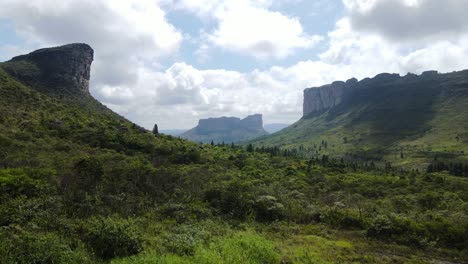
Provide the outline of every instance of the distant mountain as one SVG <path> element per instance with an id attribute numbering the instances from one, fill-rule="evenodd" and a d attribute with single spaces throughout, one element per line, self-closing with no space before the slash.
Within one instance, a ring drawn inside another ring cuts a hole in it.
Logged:
<path id="1" fill-rule="evenodd" d="M 223 142 L 227 143 L 245 141 L 269 134 L 263 128 L 262 114 L 254 114 L 242 119 L 234 117 L 225 117 L 215 118 L 201 119 L 196 127 L 180 135 L 183 138 L 197 142 L 209 143 L 212 141 L 215 143 L 221 143 Z"/>
<path id="2" fill-rule="evenodd" d="M 289 126 L 291 124 L 286 124 L 276 123 L 274 124 L 266 124 L 265 123 L 264 128 L 269 134 L 275 133 Z"/>
<path id="3" fill-rule="evenodd" d="M 160 130 L 160 133 L 166 134 L 167 135 L 178 136 L 182 134 L 188 130 L 186 129 L 162 129 L 164 130 Z"/>
<path id="4" fill-rule="evenodd" d="M 300 149 L 304 155 L 314 157 L 325 155 L 352 160 L 387 162 L 403 166 L 409 165 L 424 168 L 435 158 L 446 159 L 451 161 L 468 160 L 468 70 L 444 74 L 440 74 L 434 71 L 429 71 L 419 75 L 409 74 L 403 77 L 397 74 L 380 74 L 371 79 L 367 78 L 358 82 L 355 78 L 344 82 L 336 82 L 321 87 L 305 89 L 304 93 L 303 118 L 289 127 L 277 133 L 254 141 L 257 146 L 275 146 Z"/>

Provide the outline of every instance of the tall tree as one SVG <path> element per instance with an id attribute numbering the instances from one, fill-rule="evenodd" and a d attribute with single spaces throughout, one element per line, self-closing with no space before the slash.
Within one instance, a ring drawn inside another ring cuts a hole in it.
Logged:
<path id="1" fill-rule="evenodd" d="M 158 125 L 156 123 L 153 128 L 152 132 L 154 135 L 158 135 L 159 133 L 158 129 Z"/>

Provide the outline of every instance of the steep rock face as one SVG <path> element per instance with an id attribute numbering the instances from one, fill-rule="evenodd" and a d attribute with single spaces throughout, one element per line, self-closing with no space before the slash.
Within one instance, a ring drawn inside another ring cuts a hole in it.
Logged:
<path id="1" fill-rule="evenodd" d="M 331 108 L 341 103 L 344 95 L 346 83 L 342 82 L 334 82 L 334 83 L 320 87 L 316 88 L 309 88 L 304 90 L 303 116 L 307 116 L 315 112 L 320 112 Z"/>
<path id="2" fill-rule="evenodd" d="M 359 82 L 354 78 L 350 79 L 345 82 L 341 81 L 336 81 L 330 84 L 314 88 L 309 88 L 304 90 L 303 113 L 303 117 L 305 117 L 315 113 L 320 113 L 330 109 L 342 103 L 350 95 L 352 95 L 354 89 L 365 89 L 374 86 L 381 86 L 382 84 L 391 83 L 401 80 L 403 78 L 398 74 L 381 73 L 373 78 L 366 78 Z M 433 76 L 432 73 L 428 75 Z"/>
<path id="3" fill-rule="evenodd" d="M 202 119 L 199 121 L 198 126 L 182 134 L 181 137 L 187 139 L 198 142 L 208 143 L 212 141 L 219 143 L 224 142 L 226 143 L 237 142 L 251 139 L 268 134 L 263 128 L 262 114 L 254 114 L 242 119 L 234 117 L 226 117 Z"/>
<path id="4" fill-rule="evenodd" d="M 89 96 L 89 90 L 90 71 L 94 53 L 90 45 L 77 43 L 51 48 L 40 49 L 28 54 L 15 57 L 9 61 L 0 65 L 12 76 L 42 92 L 45 92 L 51 95 L 66 96 Z"/>
<path id="5" fill-rule="evenodd" d="M 250 115 L 240 121 L 240 125 L 246 129 L 252 131 L 263 130 L 263 122 L 262 115 L 260 114 L 253 114 L 255 115 Z"/>

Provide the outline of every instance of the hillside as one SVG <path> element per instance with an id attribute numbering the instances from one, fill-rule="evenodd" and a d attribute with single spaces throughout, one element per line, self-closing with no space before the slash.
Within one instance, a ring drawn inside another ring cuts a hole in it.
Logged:
<path id="1" fill-rule="evenodd" d="M 242 119 L 234 117 L 226 117 L 201 119 L 196 127 L 181 134 L 180 137 L 186 139 L 196 142 L 208 143 L 212 142 L 218 144 L 225 143 L 229 144 L 254 139 L 268 134 L 264 129 L 262 115 L 258 114 L 254 114 Z"/>
<path id="2" fill-rule="evenodd" d="M 0 263 L 258 263 L 465 263 L 468 259 L 468 178 L 450 176 L 446 172 L 430 173 L 407 172 L 391 169 L 365 168 L 342 162 L 308 160 L 233 146 L 214 146 L 194 143 L 169 136 L 151 133 L 116 114 L 91 97 L 88 90 L 93 50 L 83 43 L 47 49 L 0 64 Z M 53 64 L 41 64 L 45 60 Z"/>
<path id="3" fill-rule="evenodd" d="M 435 72 L 427 72 L 419 76 L 411 74 L 401 77 L 395 74 L 381 74 L 371 79 L 367 78 L 359 82 L 354 79 L 343 82 L 338 82 L 318 88 L 312 88 L 304 90 L 304 115 L 302 119 L 280 132 L 252 142 L 257 146 L 276 146 L 289 149 L 296 149 L 308 157 L 319 157 L 323 155 L 355 161 L 383 163 L 388 162 L 396 166 L 425 169 L 436 157 L 451 162 L 468 162 L 468 71 L 439 74 Z"/>

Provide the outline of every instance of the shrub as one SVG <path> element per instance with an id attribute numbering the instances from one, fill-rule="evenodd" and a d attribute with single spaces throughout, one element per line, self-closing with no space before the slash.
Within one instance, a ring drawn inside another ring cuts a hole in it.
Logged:
<path id="1" fill-rule="evenodd" d="M 381 239 L 388 239 L 393 235 L 394 231 L 391 220 L 386 216 L 382 215 L 378 215 L 372 222 L 369 227 L 367 231 L 367 236 L 369 237 Z"/>
<path id="2" fill-rule="evenodd" d="M 86 253 L 71 249 L 67 240 L 53 233 L 49 233 L 41 234 L 36 232 L 32 233 L 20 230 L 2 230 L 0 233 L 0 263 L 23 263 L 27 264 L 32 263 L 89 263 L 89 259 Z"/>
<path id="3" fill-rule="evenodd" d="M 269 222 L 273 221 L 280 220 L 284 217 L 284 206 L 280 203 L 278 203 L 276 198 L 272 196 L 261 196 L 256 199 L 254 204 L 254 208 L 256 215 L 256 220 L 260 222 Z"/>
<path id="4" fill-rule="evenodd" d="M 252 212 L 252 202 L 251 195 L 248 191 L 249 186 L 246 186 L 246 183 L 232 182 L 226 188 L 212 189 L 205 192 L 204 196 L 204 200 L 210 204 L 213 207 L 219 210 L 219 212 L 225 215 L 234 219 L 241 220 L 245 220 Z"/>
<path id="5" fill-rule="evenodd" d="M 123 257 L 137 254 L 142 251 L 142 245 L 143 241 L 138 231 L 137 230 L 133 221 L 110 217 L 105 218 L 103 217 L 94 217 L 85 222 L 82 228 L 82 234 L 83 240 L 92 250 L 97 257 L 105 260 L 117 257 Z"/>
<path id="6" fill-rule="evenodd" d="M 32 178 L 21 169 L 0 169 L 0 193 L 13 197 L 20 195 L 24 195 L 28 197 L 32 197 L 40 193 L 46 186 L 42 181 Z"/>

